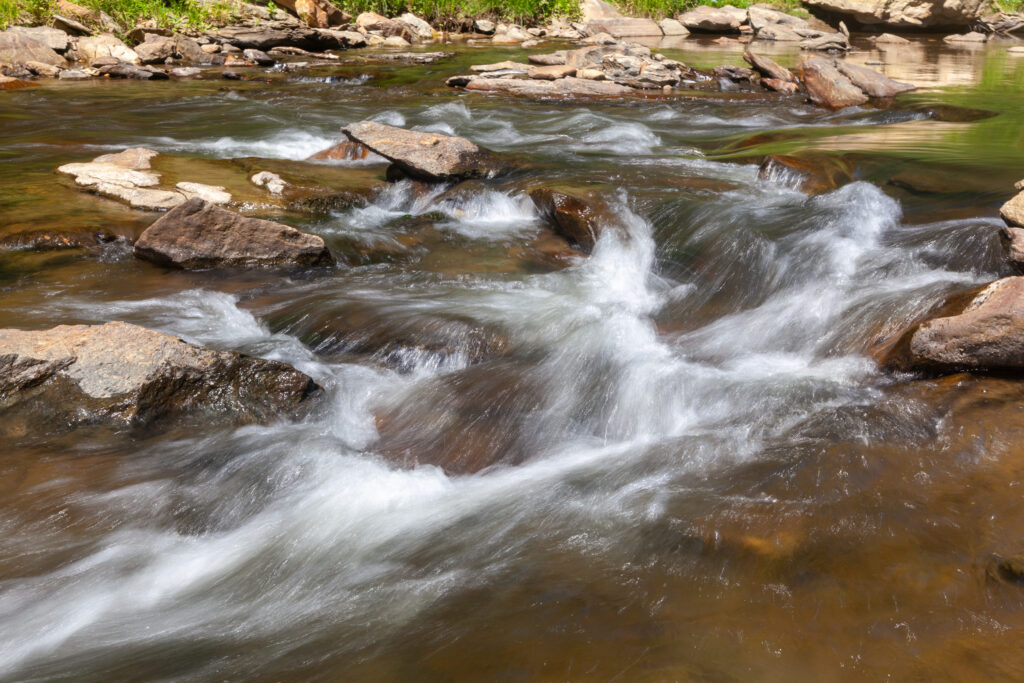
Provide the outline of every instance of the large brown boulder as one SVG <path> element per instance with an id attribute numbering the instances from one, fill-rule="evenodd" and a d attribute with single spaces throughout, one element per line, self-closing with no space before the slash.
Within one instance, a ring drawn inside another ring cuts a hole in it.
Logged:
<path id="1" fill-rule="evenodd" d="M 66 66 L 66 60 L 37 36 L 14 30 L 0 31 L 0 63 L 7 63 L 24 64 L 28 62 L 36 62 L 56 66 Z"/>
<path id="2" fill-rule="evenodd" d="M 403 172 L 412 177 L 433 182 L 465 178 L 492 177 L 507 169 L 507 165 L 490 152 L 463 138 L 433 133 L 424 133 L 396 127 L 371 121 L 363 121 L 347 125 L 342 130 L 348 138 L 389 160 Z"/>
<path id="3" fill-rule="evenodd" d="M 873 26 L 884 26 L 902 28 L 934 28 L 967 26 L 988 12 L 991 4 L 988 0 L 804 0 L 804 4 L 809 6 L 814 11 L 828 15 L 832 18 L 842 17 L 849 23 Z"/>
<path id="4" fill-rule="evenodd" d="M 870 97 L 881 98 L 891 97 L 914 90 L 915 86 L 910 84 L 896 81 L 870 68 L 841 60 L 836 62 L 836 68 L 851 81 L 851 83 Z"/>
<path id="5" fill-rule="evenodd" d="M 1013 227 L 1024 228 L 1024 192 L 1020 192 L 1000 207 L 1000 215 L 1008 225 Z"/>
<path id="6" fill-rule="evenodd" d="M 664 34 L 661 27 L 651 19 L 637 18 L 611 18 L 609 19 L 600 19 L 592 21 L 587 24 L 587 29 L 593 34 L 604 32 L 616 38 L 645 37 L 651 36 L 660 37 Z"/>
<path id="7" fill-rule="evenodd" d="M 84 424 L 104 424 L 118 427 L 147 425 L 186 418 L 233 424 L 259 423 L 302 411 L 310 402 L 311 395 L 319 389 L 310 377 L 285 364 L 228 351 L 215 351 L 190 344 L 172 336 L 119 321 L 104 324 L 60 326 L 42 332 L 0 328 L 0 433 L 9 438 L 26 434 L 58 432 Z"/>
<path id="8" fill-rule="evenodd" d="M 293 13 L 311 26 L 323 28 L 346 25 L 351 22 L 351 16 L 327 0 L 281 0 L 277 4 Z"/>
<path id="9" fill-rule="evenodd" d="M 836 109 L 863 104 L 869 100 L 868 96 L 837 69 L 831 61 L 815 56 L 810 56 L 805 58 L 801 64 L 801 75 L 811 101 L 820 105 Z"/>
<path id="10" fill-rule="evenodd" d="M 1007 277 L 991 283 L 972 299 L 959 314 L 931 319 L 921 324 L 911 337 L 909 349 L 911 366 L 918 369 L 941 372 L 956 372 L 966 370 L 1001 371 L 1018 371 L 1024 369 L 1024 277 Z"/>
<path id="11" fill-rule="evenodd" d="M 163 265 L 187 269 L 199 269 L 225 266 L 234 267 L 257 266 L 319 266 L 333 264 L 333 259 L 322 238 L 302 232 L 280 223 L 241 216 L 194 197 L 164 215 L 143 232 L 135 244 L 134 253 L 136 257 Z"/>

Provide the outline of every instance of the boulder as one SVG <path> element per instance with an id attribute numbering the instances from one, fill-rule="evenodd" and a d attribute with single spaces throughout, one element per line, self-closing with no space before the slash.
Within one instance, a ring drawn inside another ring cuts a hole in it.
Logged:
<path id="1" fill-rule="evenodd" d="M 0 76 L 0 90 L 7 91 L 19 90 L 38 86 L 40 84 L 8 76 Z"/>
<path id="2" fill-rule="evenodd" d="M 341 26 L 347 24 L 351 21 L 351 16 L 327 0 L 281 0 L 277 4 L 293 13 L 305 22 L 311 27 L 326 28 L 334 26 Z"/>
<path id="3" fill-rule="evenodd" d="M 1006 255 L 1007 261 L 1019 272 L 1024 272 L 1024 228 L 1009 226 L 1001 228 L 1000 236 Z"/>
<path id="4" fill-rule="evenodd" d="M 799 85 L 795 82 L 772 78 L 763 78 L 760 83 L 768 89 L 785 94 L 795 94 L 799 92 Z"/>
<path id="5" fill-rule="evenodd" d="M 702 5 L 677 16 L 678 21 L 691 32 L 718 33 L 739 33 L 741 25 L 745 24 L 748 20 L 746 11 L 730 5 L 725 5 L 721 7 L 714 7 Z"/>
<path id="6" fill-rule="evenodd" d="M 44 26 L 25 27 L 23 26 L 15 26 L 8 29 L 8 31 L 26 36 L 44 45 L 57 53 L 62 53 L 68 50 L 69 46 L 69 36 L 65 31 L 55 28 Z"/>
<path id="7" fill-rule="evenodd" d="M 524 64 L 510 61 L 505 61 L 490 64 L 474 65 L 470 66 L 470 71 L 481 73 L 512 71 L 519 71 L 523 73 L 527 73 L 530 67 Z M 565 63 L 563 58 L 563 64 Z"/>
<path id="8" fill-rule="evenodd" d="M 804 0 L 804 4 L 814 11 L 833 17 L 842 17 L 859 25 L 876 26 L 880 25 L 899 28 L 939 28 L 961 26 L 968 26 L 988 12 L 990 5 L 989 0 Z"/>
<path id="9" fill-rule="evenodd" d="M 52 65 L 39 62 L 30 61 L 23 64 L 23 66 L 27 68 L 37 76 L 54 78 L 58 77 L 62 70 L 62 67 Z"/>
<path id="10" fill-rule="evenodd" d="M 174 36 L 175 50 L 175 57 L 185 62 L 200 63 L 207 60 L 207 54 L 199 43 L 186 36 L 178 34 Z"/>
<path id="11" fill-rule="evenodd" d="M 411 36 L 410 32 L 400 23 L 373 12 L 365 12 L 358 15 L 355 22 L 358 27 L 367 31 L 379 33 L 385 37 L 397 36 L 407 39 Z"/>
<path id="12" fill-rule="evenodd" d="M 64 16 L 60 14 L 52 14 L 52 20 L 54 27 L 74 35 L 90 35 L 92 31 L 86 26 L 80 22 L 72 18 Z"/>
<path id="13" fill-rule="evenodd" d="M 543 66 L 550 66 L 565 65 L 567 50 L 561 50 L 553 53 L 543 54 L 533 54 L 528 56 L 528 63 Z"/>
<path id="14" fill-rule="evenodd" d="M 592 97 L 623 96 L 633 92 L 633 88 L 613 82 L 593 79 L 589 73 L 587 79 L 573 77 L 560 79 L 556 81 L 526 80 L 513 78 L 484 78 L 474 79 L 465 84 L 466 90 L 486 92 L 502 92 L 518 95 L 540 97 Z"/>
<path id="15" fill-rule="evenodd" d="M 385 38 L 381 45 L 382 47 L 395 48 L 406 48 L 411 46 L 410 42 L 404 38 L 396 35 Z"/>
<path id="16" fill-rule="evenodd" d="M 651 36 L 659 37 L 663 35 L 663 31 L 657 23 L 650 19 L 634 18 L 613 18 L 611 19 L 600 19 L 589 22 L 586 27 L 593 33 L 606 33 L 616 38 L 646 37 Z"/>
<path id="17" fill-rule="evenodd" d="M 433 28 L 425 21 L 414 14 L 407 12 L 398 17 L 395 21 L 406 29 L 410 33 L 412 37 L 421 42 L 432 41 L 434 36 Z"/>
<path id="18" fill-rule="evenodd" d="M 170 75 L 179 78 L 190 78 L 195 77 L 201 74 L 201 70 L 194 67 L 178 67 L 170 70 Z"/>
<path id="19" fill-rule="evenodd" d="M 848 36 L 844 33 L 838 32 L 839 33 L 826 34 L 815 37 L 808 38 L 800 42 L 800 48 L 803 50 L 811 50 L 835 52 L 845 52 L 851 49 Z"/>
<path id="20" fill-rule="evenodd" d="M 479 33 L 486 35 L 490 35 L 496 32 L 496 26 L 494 22 L 486 19 L 477 19 L 474 23 L 474 30 Z"/>
<path id="21" fill-rule="evenodd" d="M 259 66 L 272 66 L 275 64 L 275 60 L 266 53 L 260 50 L 250 48 L 243 50 L 243 58 L 248 61 L 254 63 Z"/>
<path id="22" fill-rule="evenodd" d="M 80 38 L 77 44 L 77 52 L 83 61 L 90 62 L 98 58 L 109 57 L 132 64 L 138 64 L 140 60 L 138 54 L 115 36 L 109 33 L 96 36 Z"/>
<path id="23" fill-rule="evenodd" d="M 350 140 L 346 140 L 312 155 L 307 160 L 312 161 L 347 160 L 358 160 L 367 159 L 370 154 L 370 150 L 363 146 Z"/>
<path id="24" fill-rule="evenodd" d="M 689 31 L 682 23 L 675 19 L 669 18 L 665 18 L 658 22 L 658 25 L 662 32 L 666 36 L 684 36 L 689 34 Z"/>
<path id="25" fill-rule="evenodd" d="M 147 34 L 145 41 L 135 46 L 135 52 L 141 64 L 148 64 L 163 63 L 167 59 L 174 56 L 175 52 L 175 41 L 170 38 Z"/>
<path id="26" fill-rule="evenodd" d="M 946 36 L 942 41 L 955 44 L 959 43 L 966 44 L 980 44 L 985 42 L 989 39 L 986 34 L 974 31 L 964 34 L 957 34 Z"/>
<path id="27" fill-rule="evenodd" d="M 606 202 L 595 193 L 570 193 L 548 188 L 532 190 L 529 195 L 541 216 L 547 221 L 556 232 L 586 253 L 591 253 L 603 230 L 617 228 L 619 224 L 613 211 Z"/>
<path id="28" fill-rule="evenodd" d="M 791 28 L 787 26 L 779 24 L 772 24 L 764 27 L 757 32 L 756 36 L 758 40 L 781 42 L 799 42 L 805 39 Z"/>
<path id="29" fill-rule="evenodd" d="M 288 183 L 282 179 L 279 175 L 268 171 L 264 171 L 254 174 L 250 179 L 251 182 L 259 187 L 263 187 L 273 195 L 281 195 L 288 186 Z"/>
<path id="30" fill-rule="evenodd" d="M 519 44 L 531 39 L 531 36 L 521 27 L 515 25 L 506 27 L 500 24 L 492 38 L 492 43 L 510 45 Z"/>
<path id="31" fill-rule="evenodd" d="M 1007 224 L 1012 227 L 1024 228 L 1024 192 L 1021 192 L 1002 205 L 1000 209 L 1000 215 Z"/>
<path id="32" fill-rule="evenodd" d="M 411 177 L 434 182 L 463 178 L 492 177 L 506 170 L 508 166 L 490 152 L 463 138 L 433 133 L 423 133 L 370 121 L 364 121 L 348 125 L 342 129 L 348 138 L 390 161 L 403 172 Z"/>
<path id="33" fill-rule="evenodd" d="M 215 267 L 280 266 L 320 266 L 333 264 L 333 259 L 321 238 L 275 222 L 241 216 L 196 197 L 188 200 L 156 221 L 141 234 L 134 247 L 135 257 L 162 265 L 186 269 L 199 269 Z"/>
<path id="34" fill-rule="evenodd" d="M 30 61 L 48 64 L 55 66 L 63 66 L 67 64 L 66 60 L 40 39 L 37 36 L 13 30 L 0 32 L 0 64 L 4 63 L 23 64 Z"/>
<path id="35" fill-rule="evenodd" d="M 114 78 L 118 78 L 140 80 L 165 80 L 169 78 L 167 73 L 151 66 L 140 66 L 130 63 L 120 61 L 114 64 L 108 64 L 101 66 L 97 69 L 99 75 Z"/>
<path id="36" fill-rule="evenodd" d="M 0 430 L 8 437 L 32 433 L 53 433 L 88 424 L 129 427 L 172 424 L 184 419 L 234 424 L 263 423 L 284 416 L 294 416 L 304 411 L 319 388 L 310 377 L 283 363 L 226 351 L 217 351 L 190 344 L 170 335 L 122 322 L 111 322 L 101 325 L 64 325 L 41 331 L 0 328 Z"/>
<path id="37" fill-rule="evenodd" d="M 817 104 L 836 109 L 863 104 L 868 101 L 868 96 L 856 86 L 830 62 L 820 57 L 808 56 L 801 62 L 801 76 L 811 101 Z"/>
<path id="38" fill-rule="evenodd" d="M 780 65 L 771 59 L 754 53 L 747 49 L 743 56 L 744 60 L 762 75 L 766 78 L 786 82 L 791 82 L 795 83 L 796 79 L 790 70 Z"/>
<path id="39" fill-rule="evenodd" d="M 809 24 L 805 19 L 766 7 L 762 6 L 752 6 L 747 9 L 748 22 L 755 33 L 759 33 L 764 28 L 770 26 L 784 26 L 792 28 L 809 28 Z"/>
<path id="40" fill-rule="evenodd" d="M 836 68 L 858 88 L 871 97 L 880 98 L 892 97 L 916 89 L 913 85 L 896 81 L 885 76 L 867 67 L 854 64 L 841 60 L 836 62 Z"/>
<path id="41" fill-rule="evenodd" d="M 921 324 L 913 334 L 910 341 L 910 362 L 919 369 L 947 372 L 956 372 L 966 370 L 1024 370 L 1024 277 L 1017 276 L 997 280 L 986 287 L 957 315 L 931 319 Z"/>
<path id="42" fill-rule="evenodd" d="M 300 26 L 282 28 L 235 26 L 222 28 L 208 34 L 222 44 L 228 44 L 240 49 L 252 48 L 265 51 L 279 46 L 296 47 L 306 50 L 317 51 L 365 46 L 367 42 L 366 37 L 354 31 L 343 31 L 328 29 L 317 29 Z"/>

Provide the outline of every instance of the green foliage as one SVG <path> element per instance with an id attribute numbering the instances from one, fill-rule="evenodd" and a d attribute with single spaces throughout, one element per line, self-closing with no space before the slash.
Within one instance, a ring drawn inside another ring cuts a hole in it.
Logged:
<path id="1" fill-rule="evenodd" d="M 701 5 L 717 7 L 729 4 L 739 8 L 746 8 L 755 3 L 764 1 L 762 0 L 610 0 L 615 4 L 626 14 L 632 16 L 645 16 L 657 18 L 672 17 L 680 13 Z M 810 16 L 802 6 L 801 0 L 776 0 L 766 3 L 777 10 L 804 17 Z"/>
<path id="2" fill-rule="evenodd" d="M 201 0 L 78 0 L 76 4 L 108 15 L 127 31 L 144 20 L 154 21 L 158 26 L 173 29 L 191 28 L 204 29 L 214 23 L 226 21 L 236 12 L 234 6 L 227 1 L 208 3 Z M 47 23 L 56 9 L 56 0 L 0 0 L 0 29 L 19 22 L 29 22 L 35 24 Z"/>
<path id="3" fill-rule="evenodd" d="M 576 18 L 579 14 L 578 0 L 335 0 L 336 4 L 355 16 L 362 12 L 370 11 L 391 17 L 407 12 L 412 12 L 432 24 L 440 26 L 450 26 L 466 20 L 478 18 L 494 18 L 530 24 L 544 21 L 554 16 Z"/>

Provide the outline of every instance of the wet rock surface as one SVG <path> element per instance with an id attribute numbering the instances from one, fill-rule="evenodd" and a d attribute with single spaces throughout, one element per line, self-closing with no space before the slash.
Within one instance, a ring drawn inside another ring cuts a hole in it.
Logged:
<path id="1" fill-rule="evenodd" d="M 863 104 L 869 100 L 868 96 L 837 69 L 833 63 L 823 58 L 811 56 L 804 59 L 801 64 L 801 78 L 807 90 L 809 98 L 816 104 L 836 109 Z"/>
<path id="2" fill-rule="evenodd" d="M 492 153 L 463 138 L 432 133 L 419 132 L 370 121 L 364 121 L 347 125 L 342 130 L 352 141 L 387 159 L 409 176 L 435 182 L 444 180 L 483 177 L 493 177 L 507 170 L 509 166 Z"/>
<path id="3" fill-rule="evenodd" d="M 169 212 L 144 231 L 135 244 L 134 251 L 136 257 L 162 265 L 186 269 L 200 269 L 218 267 L 293 266 L 321 266 L 333 264 L 333 259 L 321 238 L 275 222 L 241 216 L 195 197 Z"/>
<path id="4" fill-rule="evenodd" d="M 42 332 L 0 328 L 0 430 L 8 436 L 19 433 L 43 434 L 57 432 L 87 424 L 110 424 L 116 426 L 158 425 L 185 419 L 201 419 L 204 423 L 256 424 L 300 413 L 319 389 L 310 377 L 280 362 L 259 359 L 228 351 L 215 351 L 189 344 L 176 337 L 122 322 L 113 322 L 102 325 L 59 326 Z"/>

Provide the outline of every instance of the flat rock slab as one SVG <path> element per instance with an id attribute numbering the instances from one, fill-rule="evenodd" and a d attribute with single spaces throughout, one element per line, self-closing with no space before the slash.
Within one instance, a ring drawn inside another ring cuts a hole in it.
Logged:
<path id="1" fill-rule="evenodd" d="M 872 69 L 840 60 L 836 62 L 836 67 L 840 73 L 849 79 L 851 83 L 870 97 L 881 98 L 891 97 L 914 90 L 916 86 L 896 81 Z"/>
<path id="2" fill-rule="evenodd" d="M 836 109 L 863 104 L 867 102 L 869 98 L 861 89 L 857 87 L 829 61 L 819 57 L 812 56 L 804 59 L 801 65 L 802 77 L 810 99 L 816 104 Z"/>
<path id="3" fill-rule="evenodd" d="M 59 326 L 42 332 L 0 328 L 0 433 L 18 434 L 61 431 L 84 424 L 112 424 L 116 426 L 136 426 L 187 418 L 238 424 L 266 422 L 280 416 L 296 414 L 319 388 L 310 377 L 283 363 L 195 346 L 173 336 L 122 322 L 112 322 L 101 325 Z"/>
<path id="4" fill-rule="evenodd" d="M 552 81 L 528 80 L 504 78 L 471 80 L 465 86 L 466 90 L 488 92 L 501 92 L 526 96 L 549 97 L 599 97 L 627 95 L 636 92 L 633 88 L 608 81 L 600 81 L 571 77 Z"/>
<path id="5" fill-rule="evenodd" d="M 242 216 L 218 207 L 196 196 L 164 215 L 143 232 L 135 244 L 134 253 L 136 257 L 162 265 L 186 269 L 202 269 L 216 267 L 290 266 L 330 266 L 334 261 L 322 238 L 302 232 L 280 223 Z"/>
<path id="6" fill-rule="evenodd" d="M 959 315 L 932 319 L 921 324 L 911 338 L 910 349 L 912 359 L 920 368 L 949 372 L 968 370 L 1007 370 L 1018 371 L 1024 369 L 1024 277 L 1009 277 L 991 283 L 967 305 Z"/>
<path id="7" fill-rule="evenodd" d="M 392 162 L 402 171 L 412 177 L 435 182 L 457 179 L 487 177 L 493 177 L 508 169 L 507 165 L 489 151 L 464 138 L 431 133 L 418 132 L 370 121 L 364 121 L 347 125 L 342 130 L 352 141 L 360 144 Z"/>
<path id="8" fill-rule="evenodd" d="M 780 65 L 773 60 L 767 57 L 758 55 L 748 50 L 743 55 L 743 59 L 766 78 L 795 83 L 796 79 L 790 70 Z"/>

